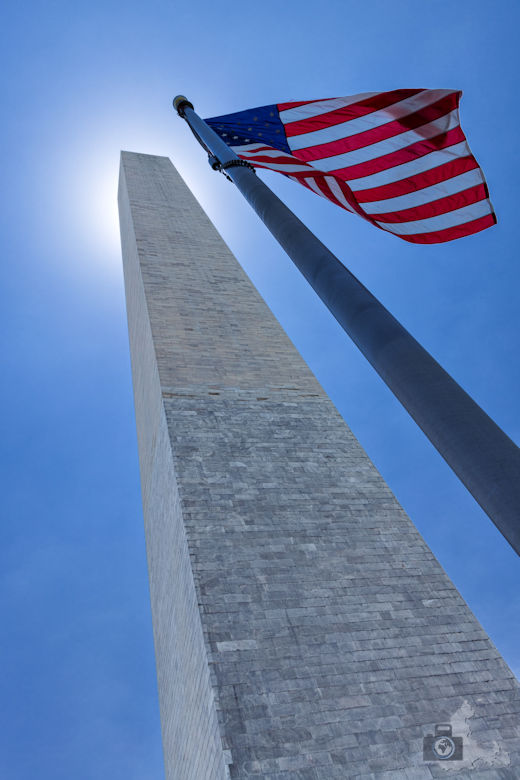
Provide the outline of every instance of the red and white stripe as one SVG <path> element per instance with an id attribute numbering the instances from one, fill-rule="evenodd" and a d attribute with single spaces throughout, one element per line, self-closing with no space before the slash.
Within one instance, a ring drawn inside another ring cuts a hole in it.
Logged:
<path id="1" fill-rule="evenodd" d="M 415 90 L 369 93 L 356 96 L 278 105 L 280 118 L 284 125 L 291 154 L 259 143 L 233 147 L 238 155 L 258 167 L 279 171 L 340 206 L 361 216 L 376 226 L 412 243 L 439 243 L 480 231 L 496 222 L 483 174 L 469 148 L 460 125 L 458 109 L 461 92 L 446 90 Z"/>

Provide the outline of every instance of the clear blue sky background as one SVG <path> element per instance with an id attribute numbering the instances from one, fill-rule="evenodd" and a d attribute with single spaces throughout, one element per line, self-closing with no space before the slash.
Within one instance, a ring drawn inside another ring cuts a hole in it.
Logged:
<path id="1" fill-rule="evenodd" d="M 520 673 L 520 561 L 308 288 L 230 183 L 210 170 L 200 149 L 170 107 L 174 93 L 186 93 L 204 117 L 273 102 L 406 87 L 462 88 L 462 122 L 474 152 L 486 173 L 499 226 L 451 244 L 429 247 L 409 245 L 344 212 L 280 176 L 265 174 L 266 179 L 516 441 L 520 441 L 519 385 L 518 148 L 518 37 L 520 6 L 515 0 L 432 0 L 428 3 L 336 0 L 230 5 L 191 0 L 138 2 L 49 0 L 7 5 L 1 31 L 2 124 L 2 323 L 1 452 L 2 500 L 0 591 L 2 599 L 0 777 L 9 780 L 161 780 L 163 773 L 116 202 L 116 184 L 120 148 L 171 157 L 512 668 Z"/>

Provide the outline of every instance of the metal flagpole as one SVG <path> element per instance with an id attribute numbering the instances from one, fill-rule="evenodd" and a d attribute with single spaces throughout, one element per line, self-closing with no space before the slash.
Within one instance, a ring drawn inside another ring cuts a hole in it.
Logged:
<path id="1" fill-rule="evenodd" d="M 172 104 L 208 153 L 211 167 L 225 172 L 244 196 L 337 320 L 515 550 L 520 556 L 520 450 L 514 443 L 390 313 L 257 176 L 249 163 L 241 160 L 195 112 L 192 104 L 183 96 L 177 96 Z"/>

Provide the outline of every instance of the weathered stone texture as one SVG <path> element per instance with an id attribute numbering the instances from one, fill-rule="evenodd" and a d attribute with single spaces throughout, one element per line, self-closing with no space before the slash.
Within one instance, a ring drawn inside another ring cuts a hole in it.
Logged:
<path id="1" fill-rule="evenodd" d="M 520 692 L 516 680 L 378 473 L 167 158 L 123 153 L 120 189 L 122 240 L 166 771 L 169 780 L 268 778 L 275 780 L 358 778 L 419 780 L 450 775 L 494 780 L 520 778 Z M 452 722 L 464 739 L 465 761 L 424 763 L 423 736 L 441 722 Z"/>

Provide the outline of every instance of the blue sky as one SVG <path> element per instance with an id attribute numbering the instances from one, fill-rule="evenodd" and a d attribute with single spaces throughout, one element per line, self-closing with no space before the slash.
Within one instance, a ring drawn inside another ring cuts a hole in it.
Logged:
<path id="1" fill-rule="evenodd" d="M 274 102 L 407 87 L 462 88 L 461 118 L 472 149 L 485 171 L 499 222 L 495 228 L 448 245 L 412 246 L 374 228 L 277 175 L 261 175 L 512 437 L 520 442 L 519 383 L 518 157 L 517 42 L 520 7 L 515 1 L 433 0 L 429 3 L 334 0 L 227 6 L 204 2 L 54 2 L 11 3 L 4 12 L 1 47 L 3 184 L 0 214 L 4 246 L 1 294 L 3 381 L 1 385 L 3 506 L 0 577 L 2 598 L 0 777 L 12 780 L 161 780 L 163 773 L 131 382 L 116 205 L 117 175 L 120 149 L 170 156 L 511 667 L 520 675 L 520 561 L 327 312 L 231 184 L 209 169 L 202 151 L 170 107 L 173 95 L 184 92 L 204 117 Z"/>

